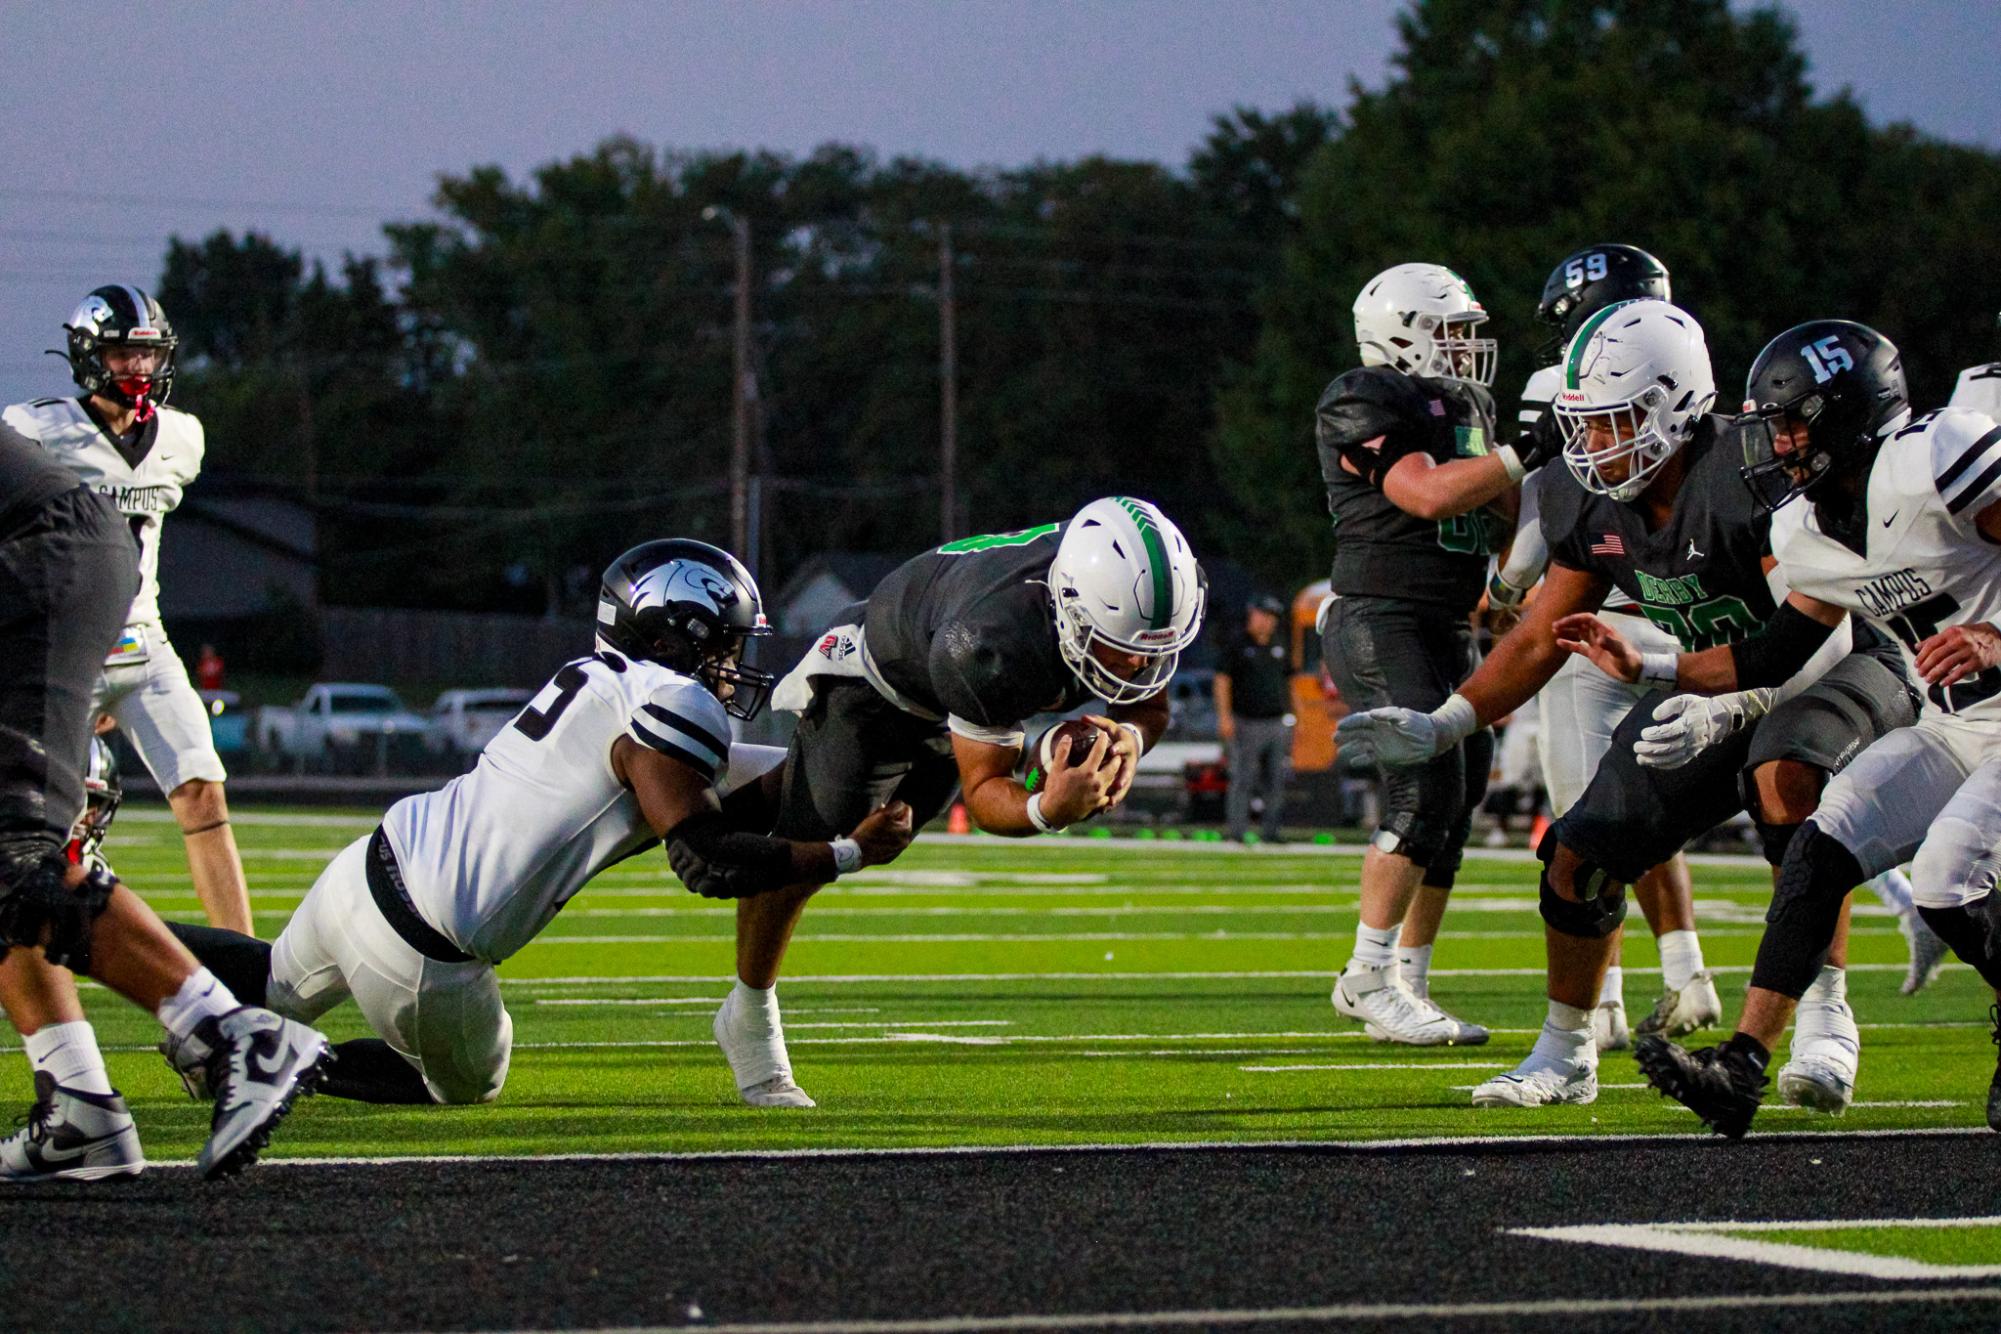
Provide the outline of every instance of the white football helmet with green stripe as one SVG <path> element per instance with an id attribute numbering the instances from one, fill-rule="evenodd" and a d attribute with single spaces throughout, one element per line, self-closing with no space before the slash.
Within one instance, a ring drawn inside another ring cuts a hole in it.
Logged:
<path id="1" fill-rule="evenodd" d="M 1491 387 L 1498 357 L 1496 340 L 1474 335 L 1489 316 L 1464 279 L 1444 265 L 1406 262 L 1379 273 L 1366 284 L 1351 308 L 1363 366 L 1386 365 L 1412 375 L 1457 377 Z"/>
<path id="2" fill-rule="evenodd" d="M 1571 339 L 1562 366 L 1562 385 L 1552 405 L 1564 435 L 1564 461 L 1584 489 L 1623 502 L 1637 498 L 1664 464 L 1691 437 L 1715 400 L 1716 388 L 1703 330 L 1691 315 L 1667 301 L 1640 298 L 1611 305 L 1591 316 Z"/>
<path id="3" fill-rule="evenodd" d="M 1049 581 L 1059 648 L 1065 661 L 1087 688 L 1111 704 L 1134 703 L 1158 693 L 1172 677 L 1180 654 L 1199 635 L 1206 603 L 1206 578 L 1181 532 L 1155 505 L 1127 497 L 1107 497 L 1086 504 L 1066 525 L 1050 567 Z M 1137 671 L 1123 676 L 1103 656 L 1141 660 Z"/>

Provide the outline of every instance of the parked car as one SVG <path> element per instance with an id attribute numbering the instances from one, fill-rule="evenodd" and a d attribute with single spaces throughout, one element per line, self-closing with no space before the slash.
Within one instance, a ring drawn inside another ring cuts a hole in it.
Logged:
<path id="1" fill-rule="evenodd" d="M 240 696 L 232 690 L 201 690 L 199 694 L 209 715 L 213 745 L 220 756 L 241 755 L 250 748 L 250 714 L 242 709 Z"/>
<path id="2" fill-rule="evenodd" d="M 293 706 L 266 706 L 258 711 L 255 727 L 258 748 L 268 755 L 289 759 L 299 767 L 328 762 L 343 770 L 384 772 L 392 765 L 400 767 L 421 762 L 428 720 L 411 710 L 392 688 L 383 685 L 352 683 L 322 683 L 313 685 Z"/>
<path id="3" fill-rule="evenodd" d="M 535 692 L 514 688 L 448 689 L 433 704 L 425 742 L 428 750 L 435 754 L 464 758 L 475 755 L 530 702 Z"/>

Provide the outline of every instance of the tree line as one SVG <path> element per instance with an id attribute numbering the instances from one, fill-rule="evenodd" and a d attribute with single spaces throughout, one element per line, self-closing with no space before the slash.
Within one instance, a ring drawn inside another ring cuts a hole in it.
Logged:
<path id="1" fill-rule="evenodd" d="M 1531 317 L 1544 276 L 1561 256 L 1591 241 L 1628 241 L 1658 254 L 1709 333 L 1723 406 L 1733 405 L 1750 359 L 1770 334 L 1815 315 L 1863 319 L 1900 342 L 1919 402 L 1941 402 L 1957 367 L 1989 356 L 2001 287 L 2001 159 L 1868 121 L 1851 96 L 1814 90 L 1792 19 L 1775 8 L 1733 12 L 1724 0 L 1421 0 L 1399 16 L 1400 46 L 1387 84 L 1281 110 L 1230 109 L 1180 167 L 1093 158 L 979 172 L 832 143 L 808 155 L 674 152 L 620 136 L 517 180 L 489 165 L 439 179 L 432 222 L 386 224 L 382 257 L 347 257 L 334 275 L 263 234 L 171 241 L 158 292 L 183 335 L 181 401 L 209 424 L 212 469 L 307 497 L 320 511 L 326 599 L 338 603 L 566 610 L 587 602 L 597 568 L 627 542 L 671 532 L 727 541 L 732 374 L 733 216 L 752 236 L 754 417 L 767 590 L 820 549 L 912 551 L 939 539 L 941 266 L 949 263 L 956 330 L 961 532 L 1003 530 L 1059 517 L 1094 495 L 1127 490 L 1159 501 L 1205 553 L 1233 557 L 1282 590 L 1324 574 L 1330 547 L 1310 418 L 1320 387 L 1356 360 L 1348 307 L 1364 279 L 1390 263 L 1424 259 L 1454 266 L 1483 299 L 1503 348 L 1497 394 L 1507 413 L 1546 336 Z"/>

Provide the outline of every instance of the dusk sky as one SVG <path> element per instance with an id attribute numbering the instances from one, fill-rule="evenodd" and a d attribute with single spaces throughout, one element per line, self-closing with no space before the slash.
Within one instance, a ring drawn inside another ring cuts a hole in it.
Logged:
<path id="1" fill-rule="evenodd" d="M 1182 164 L 1215 113 L 1240 103 L 1273 110 L 1303 98 L 1341 105 L 1349 79 L 1381 83 L 1394 42 L 1395 0 L 1070 0 L 843 0 L 713 3 L 429 3 L 255 4 L 194 0 L 138 9 L 0 0 L 6 67 L 0 102 L 0 403 L 71 388 L 60 362 L 40 355 L 82 293 L 105 281 L 155 285 L 168 235 L 255 228 L 317 256 L 379 251 L 382 220 L 423 216 L 435 176 L 494 161 L 516 175 L 621 131 L 669 148 L 765 147 L 796 154 L 833 139 L 975 167 L 1101 154 Z M 2001 92 L 1993 78 L 1995 2 L 1807 0 L 1794 6 L 1818 88 L 1852 87 L 1875 121 L 1907 120 L 1945 140 L 2001 146 Z"/>

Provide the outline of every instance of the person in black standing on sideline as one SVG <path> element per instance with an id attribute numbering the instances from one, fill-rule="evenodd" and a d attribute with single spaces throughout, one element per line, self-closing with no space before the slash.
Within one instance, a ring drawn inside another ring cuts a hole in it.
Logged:
<path id="1" fill-rule="evenodd" d="M 1277 632 L 1286 608 L 1275 596 L 1262 595 L 1250 601 L 1242 629 L 1229 643 L 1216 669 L 1215 690 L 1219 737 L 1225 745 L 1229 776 L 1227 803 L 1228 838 L 1246 842 L 1252 801 L 1261 795 L 1263 801 L 1261 829 L 1265 843 L 1282 843 L 1281 824 L 1285 783 L 1289 777 L 1293 719 L 1290 709 L 1289 664 L 1285 643 Z"/>

